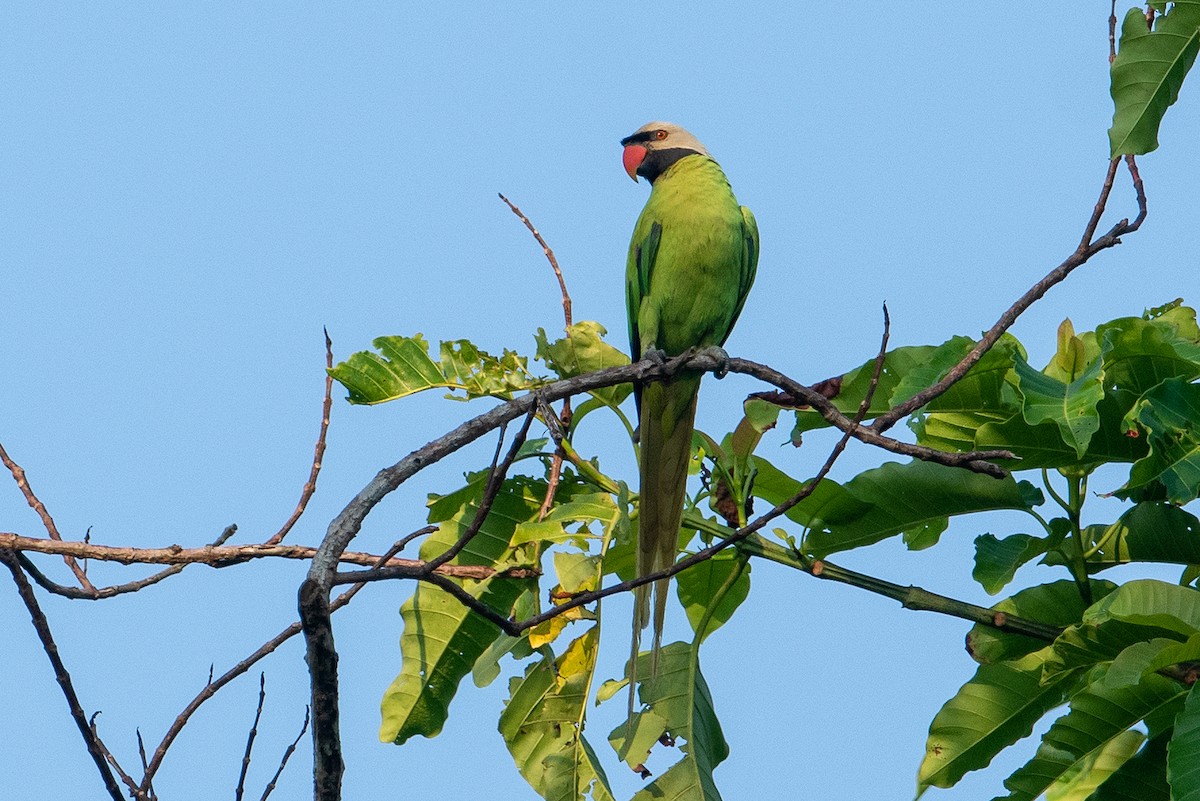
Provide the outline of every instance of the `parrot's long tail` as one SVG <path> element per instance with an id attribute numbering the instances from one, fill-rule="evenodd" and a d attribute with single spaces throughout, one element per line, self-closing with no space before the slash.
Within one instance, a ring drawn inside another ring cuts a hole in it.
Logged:
<path id="1" fill-rule="evenodd" d="M 700 375 L 684 375 L 668 381 L 649 384 L 642 391 L 640 417 L 640 474 L 637 571 L 639 577 L 667 568 L 674 563 L 677 554 Z M 628 673 L 630 682 L 630 704 L 632 712 L 636 662 L 640 649 L 641 631 L 651 622 L 650 605 L 651 586 L 654 590 L 653 639 L 651 654 L 651 676 L 657 675 L 659 653 L 669 589 L 669 578 L 661 580 L 634 589 L 635 606 L 631 660 Z"/>

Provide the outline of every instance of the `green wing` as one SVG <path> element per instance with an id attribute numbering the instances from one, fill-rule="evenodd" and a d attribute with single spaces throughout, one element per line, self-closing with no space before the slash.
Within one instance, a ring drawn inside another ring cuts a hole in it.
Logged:
<path id="1" fill-rule="evenodd" d="M 727 331 L 721 345 L 732 330 L 743 308 L 750 289 L 755 279 L 759 254 L 759 233 L 755 218 L 750 210 L 744 206 L 740 206 L 743 223 L 743 246 L 739 277 L 739 283 L 737 303 Z"/>
<path id="2" fill-rule="evenodd" d="M 628 257 L 626 280 L 626 293 L 629 335 L 631 344 L 630 353 L 633 361 L 638 361 L 643 354 L 641 346 L 638 319 L 642 300 L 649 291 L 651 276 L 657 256 L 662 233 L 662 226 L 657 220 L 650 224 L 644 236 L 635 238 Z M 638 229 L 643 228 L 643 221 L 639 219 Z"/>

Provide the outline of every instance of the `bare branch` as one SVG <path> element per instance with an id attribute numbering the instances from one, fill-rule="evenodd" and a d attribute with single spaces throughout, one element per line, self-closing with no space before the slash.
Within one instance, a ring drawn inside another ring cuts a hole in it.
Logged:
<path id="1" fill-rule="evenodd" d="M 1102 251 L 1120 244 L 1122 235 L 1135 232 L 1145 218 L 1145 195 L 1140 189 L 1141 184 L 1135 167 L 1131 166 L 1136 186 L 1139 187 L 1139 214 L 1134 224 L 1124 218 L 1098 239 L 1092 239 L 1105 210 L 1120 159 L 1115 159 L 1110 162 L 1099 198 L 1085 226 L 1084 234 L 1077 248 L 1070 256 L 1037 282 L 1006 310 L 969 353 L 940 380 L 874 420 L 868 428 L 881 433 L 942 394 L 965 375 L 991 348 L 1022 314 L 1051 288 L 1064 280 L 1074 270 Z"/>
<path id="2" fill-rule="evenodd" d="M 17 557 L 25 571 L 41 586 L 51 593 L 76 600 L 101 600 L 119 595 L 138 591 L 161 581 L 182 571 L 187 564 L 177 564 L 145 578 L 122 584 L 96 588 L 94 593 L 55 583 L 42 573 L 24 553 L 18 552 Z M 211 545 L 221 546 L 237 532 L 237 526 L 230 524 Z M 45 540 L 34 540 L 40 543 Z"/>
<path id="3" fill-rule="evenodd" d="M 8 455 L 2 444 L 0 444 L 0 460 L 10 472 L 29 505 L 39 516 L 51 539 L 63 540 L 52 517 L 45 506 L 35 493 L 29 483 L 24 469 Z M 81 586 L 85 591 L 94 592 L 95 588 L 87 577 L 86 573 L 73 557 L 65 554 L 64 561 L 75 575 Z"/>
<path id="4" fill-rule="evenodd" d="M 101 744 L 98 736 L 89 723 L 75 691 L 71 677 L 62 660 L 46 619 L 35 596 L 32 586 L 22 570 L 12 550 L 0 549 L 0 559 L 10 571 L 21 598 L 29 613 L 35 630 L 50 661 L 73 718 L 83 738 L 88 751 L 101 776 L 102 782 L 113 801 L 123 801 L 122 793 L 107 763 L 106 756 L 109 752 Z"/>
<path id="5" fill-rule="evenodd" d="M 562 295 L 565 329 L 569 331 L 573 324 L 571 299 L 563 275 L 553 251 L 525 214 L 502 193 L 498 196 L 524 224 L 541 247 L 558 281 Z M 565 455 L 560 440 L 556 439 L 557 448 L 552 459 L 548 479 L 547 491 L 539 512 L 539 520 L 544 518 L 550 511 L 559 482 Z M 563 399 L 561 418 L 565 427 L 569 427 L 572 415 L 570 397 Z"/>
<path id="6" fill-rule="evenodd" d="M 285 750 L 279 766 L 271 779 L 266 786 L 262 795 L 259 801 L 265 801 L 274 789 L 278 780 L 301 739 L 303 738 L 308 729 L 310 717 L 310 709 L 306 704 L 305 715 L 301 730 L 295 739 Z"/>
<path id="7" fill-rule="evenodd" d="M 525 214 L 502 193 L 498 193 L 500 198 L 521 221 L 531 233 L 541 247 L 558 281 L 562 295 L 562 302 L 566 327 L 570 328 L 572 324 L 572 305 L 570 296 L 566 286 L 564 277 L 553 251 Z"/>
<path id="8" fill-rule="evenodd" d="M 482 497 L 470 525 L 453 545 L 440 555 L 427 562 L 425 569 L 427 574 L 444 565 L 457 556 L 479 532 L 503 483 L 505 477 L 527 437 L 528 431 L 534 417 L 534 411 L 532 408 L 526 416 L 524 424 L 515 437 L 503 462 L 498 467 L 496 461 L 499 457 L 500 448 L 503 443 L 503 427 L 501 431 L 501 435 Z"/>
<path id="9" fill-rule="evenodd" d="M 283 540 L 303 514 L 309 501 L 315 492 L 317 479 L 321 469 L 323 457 L 326 449 L 326 439 L 331 417 L 333 377 L 329 371 L 333 368 L 332 342 L 326 329 L 324 330 L 326 365 L 326 372 L 324 384 L 324 395 L 322 407 L 322 417 L 309 477 L 302 490 L 300 499 L 293 513 L 277 533 L 267 540 L 265 544 L 276 544 Z"/>
<path id="10" fill-rule="evenodd" d="M 170 747 L 190 718 L 203 703 L 236 678 L 249 670 L 255 664 L 303 629 L 297 621 L 287 627 L 219 677 L 213 678 L 211 668 L 207 683 L 202 689 L 175 719 L 154 752 L 141 784 L 141 790 L 145 791 L 152 786 L 152 781 Z M 366 584 L 360 583 L 349 588 L 328 605 L 331 614 L 347 605 Z M 409 541 L 417 534 L 427 533 L 424 528 L 407 536 L 395 544 L 378 559 L 378 564 L 385 564 Z"/>
<path id="11" fill-rule="evenodd" d="M 260 687 L 254 720 L 249 731 L 235 792 L 235 801 L 242 801 L 244 795 L 245 781 L 251 761 L 251 756 L 254 742 L 257 736 L 257 730 L 265 702 L 265 673 L 260 672 Z"/>
<path id="12" fill-rule="evenodd" d="M 170 564 L 174 565 L 201 564 L 220 569 L 261 558 L 312 559 L 318 550 L 310 546 L 253 544 L 237 546 L 205 546 L 197 548 L 185 548 L 175 545 L 162 548 L 140 548 L 108 546 L 87 543 L 33 538 L 0 531 L 0 549 L 51 554 L 67 554 L 95 560 L 120 562 L 124 564 Z M 426 561 L 392 557 L 385 565 L 409 572 L 415 577 L 432 570 L 447 576 L 478 579 L 490 577 L 495 571 L 484 566 L 438 564 L 431 568 Z M 340 561 L 347 564 L 376 565 L 380 556 L 358 552 L 343 552 Z M 118 594 L 117 588 L 112 591 L 95 595 L 76 592 L 75 596 L 84 599 L 101 599 Z M 65 588 L 41 577 L 51 590 L 61 594 Z M 161 580 L 165 575 L 156 575 L 152 581 Z M 144 579 L 140 584 L 152 583 L 151 579 Z"/>

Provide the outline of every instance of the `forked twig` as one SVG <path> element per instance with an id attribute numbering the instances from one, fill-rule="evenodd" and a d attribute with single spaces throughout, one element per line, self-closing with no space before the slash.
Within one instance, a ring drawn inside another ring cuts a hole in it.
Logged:
<path id="1" fill-rule="evenodd" d="M 0 460 L 10 472 L 29 505 L 40 518 L 51 539 L 63 540 L 52 517 L 44 504 L 33 490 L 28 481 L 25 470 L 8 455 L 2 444 L 0 444 Z M 64 555 L 64 561 L 74 574 L 84 591 L 95 593 L 95 589 L 83 569 L 73 557 Z"/>

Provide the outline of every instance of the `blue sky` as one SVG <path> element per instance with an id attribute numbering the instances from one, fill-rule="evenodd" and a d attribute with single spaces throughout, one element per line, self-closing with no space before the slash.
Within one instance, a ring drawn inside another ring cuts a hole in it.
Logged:
<path id="1" fill-rule="evenodd" d="M 22 465 L 66 537 L 143 547 L 205 543 L 236 522 L 241 543 L 264 540 L 288 517 L 307 474 L 320 413 L 324 325 L 340 360 L 382 334 L 415 334 L 532 352 L 536 328 L 560 329 L 559 292 L 537 246 L 495 195 L 501 190 L 524 209 L 558 252 L 580 319 L 599 319 L 624 344 L 624 249 L 647 190 L 622 174 L 618 140 L 652 118 L 690 128 L 720 161 L 763 232 L 758 281 L 727 349 L 813 383 L 872 356 L 887 300 L 895 346 L 975 334 L 1075 247 L 1107 166 L 1107 5 L 967 4 L 943 13 L 886 3 L 617 6 L 404 4 L 68 4 L 12 2 L 0 17 L 0 441 Z M 705 647 L 704 667 L 733 754 L 715 775 L 726 797 L 910 798 L 929 720 L 974 668 L 961 645 L 966 626 L 761 563 L 750 601 Z M 153 743 L 216 665 L 218 673 L 292 621 L 303 564 L 190 569 L 163 586 L 101 604 L 44 599 L 63 654 L 108 743 L 130 768 L 136 763 L 135 726 Z M 494 730 L 506 682 L 461 691 L 442 736 L 396 748 L 377 743 L 378 698 L 398 669 L 399 606 L 410 585 L 372 586 L 337 618 L 348 797 L 532 797 Z M 1162 127 L 1163 149 L 1140 160 L 1152 211 L 1144 228 L 1052 292 L 1016 325 L 1037 363 L 1050 356 L 1057 324 L 1068 315 L 1080 329 L 1182 296 L 1194 303 L 1198 98 L 1190 84 Z M 31 798 L 98 797 L 99 783 L 14 591 L 0 591 L 0 662 L 11 686 L 0 769 L 23 771 Z M 481 409 L 425 396 L 370 409 L 337 401 L 319 491 L 292 539 L 315 544 L 331 518 L 376 471 Z M 258 687 L 249 677 L 201 711 L 171 752 L 157 782 L 162 797 L 203 799 L 233 787 Z M 935 550 L 910 555 L 891 543 L 840 559 L 847 566 L 978 602 L 988 597 L 968 580 L 974 535 L 1012 530 L 999 518 L 953 527 Z M 269 694 L 251 784 L 261 788 L 301 722 L 308 684 L 299 641 L 263 662 Z M 446 490 L 491 457 L 491 443 L 425 473 L 373 513 L 354 548 L 377 551 L 423 523 L 425 492 Z M 736 422 L 749 380 L 706 381 L 699 424 L 717 435 Z M 41 526 L 13 485 L 0 492 L 0 530 L 38 536 Z M 815 436 L 800 451 L 779 450 L 779 464 L 801 476 L 823 460 L 825 441 Z M 1000 766 L 930 798 L 967 799 L 1000 790 Z M 308 793 L 310 756 L 305 742 L 276 793 L 283 799 Z M 601 428 L 590 444 L 610 471 L 631 475 L 628 453 Z M 883 459 L 855 446 L 837 472 L 844 477 Z M 621 798 L 639 783 L 611 758 L 607 770 Z M 623 710 L 600 707 L 590 733 L 601 741 Z M 93 580 L 117 583 L 141 573 L 93 563 Z M 620 670 L 624 636 L 604 643 L 610 676 Z M 1135 211 L 1122 175 L 1111 220 Z M 605 607 L 621 621 L 624 598 Z M 1027 581 L 1054 577 L 1035 567 Z"/>

